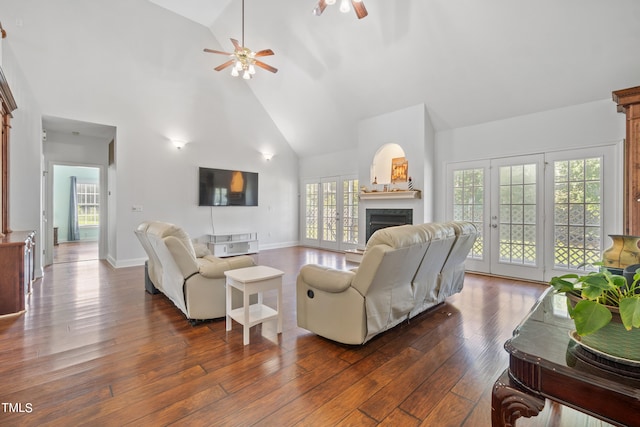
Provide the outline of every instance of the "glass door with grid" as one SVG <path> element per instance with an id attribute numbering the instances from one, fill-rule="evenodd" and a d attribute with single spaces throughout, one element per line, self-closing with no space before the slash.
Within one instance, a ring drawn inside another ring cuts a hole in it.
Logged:
<path id="1" fill-rule="evenodd" d="M 601 261 L 602 251 L 611 245 L 608 234 L 618 234 L 622 227 L 622 174 L 621 159 L 615 146 L 607 146 L 574 151 L 565 151 L 546 154 L 546 193 L 549 200 L 546 209 L 547 226 L 545 230 L 545 239 L 548 247 L 545 253 L 547 267 L 544 280 L 549 281 L 551 277 L 576 271 L 594 269 L 593 263 Z"/>
<path id="2" fill-rule="evenodd" d="M 480 233 L 467 259 L 466 266 L 468 270 L 533 280 L 548 281 L 554 276 L 584 269 L 586 265 L 600 261 L 602 250 L 609 245 L 606 235 L 616 233 L 621 227 L 622 186 L 621 163 L 618 144 L 593 148 L 452 164 L 447 165 L 447 218 L 474 222 Z"/>
<path id="3" fill-rule="evenodd" d="M 355 248 L 358 242 L 358 180 L 354 177 L 329 177 L 316 180 L 308 180 L 303 183 L 303 195 L 301 203 L 302 217 L 301 242 L 306 245 L 335 250 L 343 250 Z"/>
<path id="4" fill-rule="evenodd" d="M 543 226 L 544 210 L 542 185 L 543 181 L 544 159 L 543 155 L 532 155 L 491 160 L 491 187 L 492 191 L 490 225 L 492 255 L 491 260 L 491 274 L 523 278 L 531 280 L 542 280 L 544 272 L 543 256 Z"/>

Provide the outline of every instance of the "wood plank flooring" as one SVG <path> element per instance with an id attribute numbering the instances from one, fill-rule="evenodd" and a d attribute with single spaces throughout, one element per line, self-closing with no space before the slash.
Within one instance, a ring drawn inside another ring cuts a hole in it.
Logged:
<path id="1" fill-rule="evenodd" d="M 85 261 L 98 259 L 98 241 L 78 241 L 76 242 L 63 242 L 58 245 L 53 246 L 53 264 L 61 263 Z"/>
<path id="2" fill-rule="evenodd" d="M 342 254 L 306 248 L 288 248 L 264 251 L 254 256 L 257 262 L 284 270 L 284 333 L 276 335 L 273 323 L 251 328 L 251 345 L 242 345 L 242 328 L 237 324 L 227 333 L 222 319 L 192 327 L 165 296 L 145 293 L 142 267 L 115 269 L 99 260 L 57 264 L 46 268 L 44 278 L 36 282 L 25 313 L 0 319 L 0 426 L 80 425 L 111 426 L 207 425 L 241 426 L 490 426 L 490 387 L 509 362 L 503 344 L 546 287 L 541 285 L 467 274 L 464 290 L 437 308 L 383 334 L 362 346 L 343 346 L 296 327 L 295 280 L 299 267 L 309 262 L 340 268 L 349 268 Z M 518 420 L 518 426 L 601 426 L 606 424 L 564 407 L 549 404 L 537 418 Z"/>

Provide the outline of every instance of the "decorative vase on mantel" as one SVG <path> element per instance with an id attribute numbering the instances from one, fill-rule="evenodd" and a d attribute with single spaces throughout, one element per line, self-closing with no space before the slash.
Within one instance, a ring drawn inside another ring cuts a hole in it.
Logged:
<path id="1" fill-rule="evenodd" d="M 612 245 L 604 251 L 602 257 L 604 267 L 611 269 L 617 269 L 622 270 L 631 265 L 640 263 L 640 236 L 620 235 L 608 235 L 613 241 Z"/>

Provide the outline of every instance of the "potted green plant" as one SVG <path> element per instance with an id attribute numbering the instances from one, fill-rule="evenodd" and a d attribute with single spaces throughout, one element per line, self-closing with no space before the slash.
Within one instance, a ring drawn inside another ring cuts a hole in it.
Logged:
<path id="1" fill-rule="evenodd" d="M 581 343 L 607 354 L 627 359 L 640 360 L 640 272 L 636 273 L 631 281 L 627 281 L 624 276 L 614 274 L 605 268 L 582 275 L 570 274 L 552 278 L 550 284 L 556 292 L 563 292 L 567 294 L 568 309 L 569 315 L 574 321 L 576 332 Z"/>

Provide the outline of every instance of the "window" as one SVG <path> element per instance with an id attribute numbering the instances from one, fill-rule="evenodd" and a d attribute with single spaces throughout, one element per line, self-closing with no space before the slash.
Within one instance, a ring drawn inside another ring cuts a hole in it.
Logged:
<path id="1" fill-rule="evenodd" d="M 482 231 L 483 231 L 484 201 L 485 194 L 484 189 L 484 169 L 480 168 L 466 169 L 453 171 L 453 189 L 454 193 L 453 204 L 453 219 L 457 221 L 468 221 L 473 223 L 476 227 L 479 233 L 468 257 L 474 259 L 483 259 L 484 241 Z"/>
<path id="2" fill-rule="evenodd" d="M 342 217 L 343 221 L 343 226 L 342 239 L 344 243 L 357 244 L 358 242 L 358 201 L 359 197 L 358 190 L 358 179 L 344 180 L 343 182 L 343 213 Z"/>
<path id="3" fill-rule="evenodd" d="M 306 184 L 305 199 L 305 225 L 304 230 L 306 239 L 318 239 L 318 223 L 319 187 L 317 183 Z"/>
<path id="4" fill-rule="evenodd" d="M 554 259 L 556 268 L 576 269 L 585 264 L 592 264 L 601 261 L 602 233 L 601 212 L 602 208 L 601 185 L 601 158 L 585 158 L 558 161 L 554 161 Z"/>
<path id="5" fill-rule="evenodd" d="M 77 183 L 76 188 L 78 199 L 78 224 L 80 227 L 87 226 L 99 226 L 99 189 L 98 184 Z"/>
<path id="6" fill-rule="evenodd" d="M 502 166 L 499 167 L 499 261 L 514 264 L 536 265 L 538 257 L 537 250 L 537 228 L 538 224 L 537 211 L 537 165 L 533 163 Z"/>
<path id="7" fill-rule="evenodd" d="M 322 239 L 331 242 L 337 242 L 337 225 L 338 219 L 337 215 L 338 211 L 337 200 L 337 181 L 322 182 L 323 218 L 324 220 L 322 224 Z"/>

